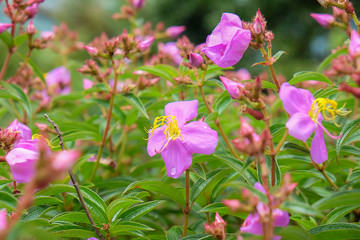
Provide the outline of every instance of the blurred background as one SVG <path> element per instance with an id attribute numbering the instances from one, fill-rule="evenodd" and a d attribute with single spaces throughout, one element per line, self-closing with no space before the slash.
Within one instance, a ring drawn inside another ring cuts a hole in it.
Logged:
<path id="1" fill-rule="evenodd" d="M 269 1 L 257 0 L 147 0 L 144 8 L 139 11 L 138 16 L 141 22 L 151 21 L 153 26 L 162 21 L 166 27 L 174 25 L 185 25 L 187 29 L 185 33 L 194 44 L 205 42 L 206 38 L 212 31 L 219 21 L 223 12 L 231 12 L 237 14 L 243 21 L 250 21 L 259 7 L 268 22 L 267 29 L 272 30 L 276 37 L 273 43 L 273 53 L 282 50 L 288 54 L 283 55 L 275 66 L 277 73 L 281 73 L 289 80 L 297 71 L 308 71 L 315 70 L 320 62 L 329 54 L 331 50 L 345 41 L 347 37 L 341 30 L 337 29 L 328 30 L 323 28 L 309 16 L 310 12 L 333 14 L 331 9 L 323 9 L 316 0 L 299 0 L 295 1 L 283 0 L 273 0 Z M 64 21 L 70 29 L 78 31 L 80 41 L 87 43 L 104 31 L 111 37 L 121 34 L 124 28 L 129 28 L 127 21 L 117 21 L 112 19 L 111 15 L 120 11 L 121 6 L 127 3 L 127 0 L 65 0 L 57 1 L 47 0 L 39 7 L 39 12 L 34 19 L 35 25 L 40 31 L 51 31 L 53 25 L 59 25 Z M 266 69 L 261 66 L 250 67 L 252 64 L 262 59 L 260 53 L 249 48 L 242 59 L 235 67 L 235 69 L 243 67 L 248 69 L 254 75 Z M 46 50 L 34 54 L 32 57 L 42 71 L 46 72 L 60 65 L 55 56 Z M 6 50 L 4 44 L 0 42 L 0 65 L 6 56 Z M 75 59 L 82 60 L 89 57 L 84 50 L 82 53 L 73 55 Z M 8 22 L 7 17 L 1 12 L 0 22 Z M 355 9 L 359 10 L 360 0 L 353 1 Z M 5 4 L 3 0 L 0 5 L 2 10 Z"/>

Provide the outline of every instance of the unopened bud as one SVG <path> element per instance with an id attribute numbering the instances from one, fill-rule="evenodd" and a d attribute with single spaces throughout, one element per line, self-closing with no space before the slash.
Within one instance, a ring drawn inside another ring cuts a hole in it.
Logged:
<path id="1" fill-rule="evenodd" d="M 27 25 L 26 33 L 30 35 L 34 35 L 36 33 L 36 29 L 33 23 L 33 19 L 32 18 L 29 22 L 28 27 Z"/>
<path id="2" fill-rule="evenodd" d="M 138 10 L 139 9 L 143 8 L 145 3 L 145 0 L 133 0 L 132 3 L 133 7 Z"/>
<path id="3" fill-rule="evenodd" d="M 155 39 L 155 36 L 148 38 L 138 43 L 137 48 L 142 52 L 143 52 L 150 48 L 150 47 Z"/>
<path id="4" fill-rule="evenodd" d="M 5 31 L 9 28 L 13 26 L 13 24 L 1 23 L 0 24 L 0 34 Z"/>
<path id="5" fill-rule="evenodd" d="M 175 38 L 177 37 L 186 30 L 186 27 L 184 26 L 173 26 L 166 29 L 166 34 L 171 38 Z"/>
<path id="6" fill-rule="evenodd" d="M 190 53 L 189 58 L 189 63 L 193 66 L 197 68 L 199 68 L 204 62 L 203 58 L 200 54 L 196 53 Z"/>
<path id="7" fill-rule="evenodd" d="M 329 28 L 333 23 L 335 21 L 335 17 L 333 15 L 327 14 L 323 14 L 311 13 L 310 16 L 314 19 L 322 26 L 326 28 Z"/>
<path id="8" fill-rule="evenodd" d="M 89 46 L 84 46 L 84 49 L 90 54 L 88 55 L 95 56 L 99 53 L 97 52 L 99 52 L 97 48 Z"/>

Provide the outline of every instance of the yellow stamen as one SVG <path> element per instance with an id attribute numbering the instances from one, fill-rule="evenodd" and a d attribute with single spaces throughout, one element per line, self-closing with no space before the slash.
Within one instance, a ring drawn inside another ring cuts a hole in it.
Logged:
<path id="1" fill-rule="evenodd" d="M 168 141 L 164 144 L 163 148 L 167 146 L 170 140 L 174 140 L 178 138 L 179 136 L 184 140 L 181 134 L 181 130 L 178 126 L 176 117 L 171 115 L 167 115 L 169 116 L 163 116 L 157 117 L 155 118 L 153 127 L 151 130 L 151 135 L 150 137 L 145 140 L 147 140 L 153 136 L 155 131 L 156 130 L 162 128 L 165 124 L 166 128 L 164 130 L 164 134 L 167 140 Z"/>
<path id="2" fill-rule="evenodd" d="M 332 120 L 336 126 L 340 127 L 335 121 L 336 114 L 337 115 L 344 116 L 350 113 L 352 111 L 347 111 L 343 110 L 346 104 L 344 104 L 341 108 L 337 109 L 338 105 L 336 101 L 325 98 L 319 98 L 315 100 L 314 100 L 312 104 L 311 109 L 309 112 L 309 115 L 314 122 L 317 122 L 317 118 L 319 113 L 321 112 L 323 116 L 326 120 Z"/>
<path id="3" fill-rule="evenodd" d="M 55 148 L 55 146 L 51 145 L 49 140 L 43 136 L 39 134 L 36 134 L 32 135 L 32 140 L 37 139 L 45 140 L 50 148 Z"/>

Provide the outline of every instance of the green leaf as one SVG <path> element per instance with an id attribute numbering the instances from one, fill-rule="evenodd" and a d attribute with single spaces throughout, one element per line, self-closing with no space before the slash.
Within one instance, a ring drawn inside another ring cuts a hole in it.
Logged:
<path id="1" fill-rule="evenodd" d="M 43 82 L 44 83 L 46 84 L 45 77 L 44 79 L 44 74 L 38 67 L 31 59 L 28 59 L 28 63 L 31 67 L 34 72 Z"/>
<path id="2" fill-rule="evenodd" d="M 183 228 L 179 226 L 172 226 L 166 233 L 166 240 L 176 240 L 180 239 L 183 234 Z"/>
<path id="3" fill-rule="evenodd" d="M 277 90 L 277 88 L 275 84 L 271 82 L 264 80 L 261 81 L 262 88 L 266 88 L 270 89 Z"/>
<path id="4" fill-rule="evenodd" d="M 227 165 L 233 169 L 249 183 L 253 184 L 258 181 L 255 172 L 252 172 L 252 169 L 245 169 L 243 168 L 243 164 L 240 160 L 233 157 L 220 155 L 212 155 L 215 157 L 219 160 Z"/>
<path id="5" fill-rule="evenodd" d="M 159 193 L 165 196 L 179 204 L 181 206 L 185 206 L 185 199 L 182 193 L 180 192 L 175 188 L 165 183 L 158 181 L 146 181 L 143 180 L 132 183 L 124 190 L 123 195 L 128 191 L 135 188 L 140 188 L 153 192 Z"/>
<path id="6" fill-rule="evenodd" d="M 248 216 L 248 213 L 243 213 L 239 212 L 235 213 L 229 210 L 229 208 L 222 203 L 216 202 L 218 203 L 213 203 L 206 206 L 198 211 L 200 213 L 212 212 L 215 213 L 217 212 L 222 215 L 231 215 L 244 219 Z"/>
<path id="7" fill-rule="evenodd" d="M 299 227 L 292 226 L 288 226 L 288 227 L 282 229 L 278 231 L 276 231 L 276 235 L 278 235 L 282 236 L 282 239 L 285 240 L 312 240 L 313 238 L 310 233 Z"/>
<path id="8" fill-rule="evenodd" d="M 303 82 L 306 81 L 319 81 L 324 82 L 332 86 L 335 85 L 331 82 L 332 81 L 322 74 L 315 72 L 301 72 L 294 75 L 294 76 L 289 82 L 290 85 L 294 85 L 297 83 Z"/>
<path id="9" fill-rule="evenodd" d="M 226 91 L 224 91 L 216 100 L 214 104 L 214 108 L 215 112 L 217 112 L 220 116 L 231 102 L 231 98 L 228 92 Z"/>
<path id="10" fill-rule="evenodd" d="M 142 200 L 133 198 L 120 198 L 122 199 L 117 199 L 111 202 L 108 206 L 106 211 L 108 218 L 110 221 L 114 221 L 117 216 L 125 211 L 131 206 L 136 203 L 142 202 Z"/>
<path id="11" fill-rule="evenodd" d="M 214 239 L 212 235 L 204 234 L 195 234 L 193 235 L 189 235 L 185 237 L 181 238 L 181 240 L 212 240 Z"/>
<path id="12" fill-rule="evenodd" d="M 6 192 L 2 191 L 0 191 L 0 200 L 1 198 L 0 205 L 0 209 L 2 208 L 6 208 L 7 210 L 11 210 L 15 209 L 15 208 L 17 204 L 17 199 L 12 195 Z"/>
<path id="13" fill-rule="evenodd" d="M 135 95 L 131 93 L 123 95 L 124 99 L 130 104 L 135 107 L 148 119 L 149 119 L 149 117 L 143 104 L 139 98 Z"/>
<path id="14" fill-rule="evenodd" d="M 169 65 L 165 65 L 159 64 L 160 65 L 148 66 L 142 66 L 136 69 L 137 70 L 141 70 L 168 80 L 172 82 L 174 82 L 173 78 L 176 77 L 177 77 L 178 73 L 177 74 L 177 69 Z"/>
<path id="15" fill-rule="evenodd" d="M 288 54 L 284 51 L 278 51 L 274 56 L 273 54 L 272 60 L 273 58 L 273 63 L 274 63 L 284 54 Z"/>
<path id="16" fill-rule="evenodd" d="M 51 231 L 53 236 L 64 238 L 66 237 L 73 238 L 86 238 L 97 237 L 97 236 L 94 231 L 85 230 L 85 229 L 75 225 L 63 225 L 52 228 L 50 231 Z"/>
<path id="17" fill-rule="evenodd" d="M 5 43 L 8 48 L 8 49 L 12 49 L 13 45 L 13 42 L 10 32 L 6 31 L 2 32 L 0 35 L 0 39 Z"/>
<path id="18" fill-rule="evenodd" d="M 1 89 L 0 90 L 0 98 L 11 99 L 19 101 L 21 101 L 21 99 L 19 97 L 15 96 L 8 91 Z"/>
<path id="19" fill-rule="evenodd" d="M 331 211 L 324 219 L 322 224 L 328 224 L 336 222 L 346 215 L 347 214 L 356 209 L 360 207 L 360 205 L 358 204 L 351 206 L 345 206 L 336 208 Z"/>
<path id="20" fill-rule="evenodd" d="M 309 230 L 315 240 L 338 240 L 355 239 L 359 239 L 360 233 L 360 226 L 356 224 L 350 223 L 335 223 L 337 224 L 332 224 L 322 225 Z"/>
<path id="21" fill-rule="evenodd" d="M 292 200 L 294 201 L 286 201 L 282 204 L 281 208 L 293 214 L 297 213 L 297 214 L 313 216 L 323 217 L 323 214 L 319 211 L 317 207 L 311 206 L 305 203 Z"/>
<path id="22" fill-rule="evenodd" d="M 129 221 L 123 221 L 125 222 L 120 222 L 115 225 L 110 227 L 109 230 L 112 234 L 116 234 L 118 233 L 132 231 L 136 230 L 145 231 L 150 231 L 154 230 L 154 229 L 146 225 L 140 223 Z"/>
<path id="23" fill-rule="evenodd" d="M 1 85 L 2 85 L 10 92 L 15 96 L 16 96 L 21 100 L 19 100 L 22 104 L 28 116 L 32 116 L 32 110 L 30 102 L 26 94 L 25 94 L 20 86 L 13 84 L 9 84 L 5 82 L 2 82 Z"/>
<path id="24" fill-rule="evenodd" d="M 132 207 L 121 214 L 117 217 L 123 221 L 127 221 L 134 220 L 146 214 L 151 211 L 158 206 L 163 204 L 167 201 L 163 200 L 157 200 L 155 201 L 150 201 L 145 203 L 139 204 L 133 207 Z"/>
<path id="25" fill-rule="evenodd" d="M 276 159 L 275 160 L 275 184 L 276 186 L 280 185 L 281 179 L 281 174 L 279 166 Z M 265 160 L 267 168 L 271 171 L 271 165 L 272 160 L 270 156 L 269 155 L 265 155 Z M 261 170 L 260 163 L 258 163 L 257 169 L 258 177 L 259 181 L 260 179 L 261 184 L 263 184 L 262 179 L 262 174 Z M 271 186 L 272 186 L 271 181 L 271 173 L 269 173 L 267 177 L 268 181 L 268 185 Z"/>
<path id="26" fill-rule="evenodd" d="M 8 185 L 14 181 L 12 180 L 0 180 L 0 190 L 7 186 Z"/>
<path id="27" fill-rule="evenodd" d="M 57 215 L 50 220 L 48 221 L 52 223 L 53 222 L 64 221 L 74 223 L 86 223 L 90 224 L 90 222 L 85 213 L 81 212 L 65 212 L 58 215 Z"/>
<path id="28" fill-rule="evenodd" d="M 200 178 L 193 186 L 190 193 L 190 200 L 191 202 L 195 202 L 196 200 L 205 190 L 214 188 L 218 182 L 228 175 L 232 172 L 232 169 L 216 169 L 206 175 L 206 180 Z"/>
<path id="29" fill-rule="evenodd" d="M 322 72 L 331 62 L 331 60 L 336 58 L 341 55 L 345 55 L 348 54 L 348 50 L 347 48 L 343 48 L 339 50 L 334 53 L 331 54 L 325 59 L 323 61 L 319 66 L 317 69 L 318 72 Z"/>
<path id="30" fill-rule="evenodd" d="M 349 142 L 347 142 L 350 137 L 360 129 L 360 119 L 356 119 L 349 122 L 345 125 L 341 131 L 340 135 L 342 135 L 342 137 L 337 141 L 336 146 L 336 152 L 338 158 L 340 153 L 340 152 L 345 143 L 349 144 Z"/>
<path id="31" fill-rule="evenodd" d="M 359 203 L 360 195 L 360 190 L 349 190 L 347 191 L 343 191 L 334 193 L 330 196 L 322 199 L 313 204 L 313 207 L 318 209 L 320 210 L 329 209 L 337 207 L 354 205 Z"/>
<path id="32" fill-rule="evenodd" d="M 15 46 L 19 46 L 23 44 L 28 38 L 29 35 L 25 33 L 23 34 L 22 34 L 14 38 L 14 44 Z"/>
<path id="33" fill-rule="evenodd" d="M 35 203 L 33 204 L 38 205 L 62 205 L 63 203 L 64 202 L 58 199 L 58 198 L 47 196 L 36 196 L 34 200 Z"/>
<path id="34" fill-rule="evenodd" d="M 202 165 L 198 163 L 194 163 L 190 168 L 192 172 L 196 174 L 198 177 L 203 179 L 206 180 L 206 174 L 204 170 Z"/>

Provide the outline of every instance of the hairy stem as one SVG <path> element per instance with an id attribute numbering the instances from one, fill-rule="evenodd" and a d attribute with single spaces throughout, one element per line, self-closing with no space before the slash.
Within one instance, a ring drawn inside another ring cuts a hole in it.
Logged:
<path id="1" fill-rule="evenodd" d="M 97 158 L 93 169 L 91 174 L 90 181 L 93 181 L 94 178 L 100 162 L 101 157 L 105 144 L 107 137 L 108 131 L 109 131 L 112 114 L 112 113 L 116 91 L 117 84 L 118 78 L 118 72 L 116 68 L 115 63 L 113 58 L 111 58 L 112 66 L 112 67 L 114 71 L 114 84 L 111 93 L 109 108 L 107 116 L 107 120 L 105 128 L 103 137 L 97 154 Z M 125 56 L 124 54 L 121 60 L 120 66 L 120 68 L 122 64 Z"/>
<path id="2" fill-rule="evenodd" d="M 189 171 L 187 168 L 186 172 L 185 183 L 185 192 L 186 196 L 185 201 L 184 218 L 184 223 L 183 236 L 184 238 L 187 234 L 188 224 L 188 219 L 190 211 L 189 197 L 190 191 L 190 182 Z"/>
<path id="3" fill-rule="evenodd" d="M 79 200 L 90 222 L 96 233 L 100 239 L 100 240 L 104 240 L 104 236 L 102 235 L 100 231 L 96 226 L 94 221 L 87 207 L 83 197 L 77 181 L 71 169 L 68 169 L 68 172 L 70 176 L 71 180 L 79 198 Z M 45 118 L 50 122 L 57 133 L 62 151 L 65 151 L 65 147 L 63 142 L 62 135 L 58 127 L 55 123 L 55 122 L 51 120 L 47 114 L 44 114 Z"/>

